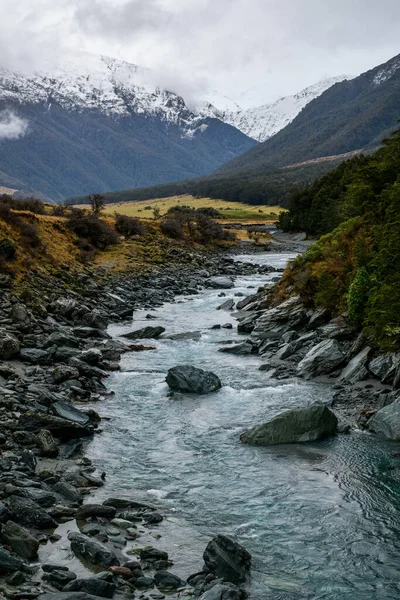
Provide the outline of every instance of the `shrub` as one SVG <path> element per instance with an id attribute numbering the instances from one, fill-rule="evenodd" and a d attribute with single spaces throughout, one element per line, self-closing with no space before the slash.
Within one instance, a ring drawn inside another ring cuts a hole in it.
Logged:
<path id="1" fill-rule="evenodd" d="M 182 225 L 178 219 L 170 217 L 161 222 L 160 227 L 162 233 L 168 237 L 175 239 L 184 239 L 184 233 Z"/>
<path id="2" fill-rule="evenodd" d="M 365 267 L 361 267 L 357 272 L 349 288 L 348 299 L 348 315 L 351 322 L 358 327 L 362 325 L 364 317 L 366 305 L 368 301 L 369 293 L 371 285 L 370 278 L 367 270 Z"/>
<path id="3" fill-rule="evenodd" d="M 65 215 L 65 211 L 66 211 L 65 207 L 61 205 L 56 205 L 52 206 L 52 215 L 54 216 L 61 217 Z"/>
<path id="4" fill-rule="evenodd" d="M 12 260 L 15 258 L 16 254 L 16 248 L 14 243 L 8 239 L 4 239 L 0 240 L 0 256 L 6 260 Z"/>
<path id="5" fill-rule="evenodd" d="M 118 243 L 118 237 L 114 230 L 105 222 L 94 215 L 82 216 L 72 215 L 68 221 L 68 225 L 73 232 L 80 238 L 87 240 L 92 246 L 99 249 L 103 249 L 110 245 Z"/>
<path id="6" fill-rule="evenodd" d="M 138 218 L 128 216 L 124 215 L 116 214 L 116 228 L 117 232 L 124 236 L 129 237 L 136 235 L 143 235 L 145 230 L 143 225 Z"/>
<path id="7" fill-rule="evenodd" d="M 16 199 L 6 195 L 2 195 L 0 199 L 0 203 L 9 207 L 10 209 L 18 211 L 24 211 L 31 212 L 35 214 L 45 214 L 46 212 L 44 203 L 34 198 Z"/>

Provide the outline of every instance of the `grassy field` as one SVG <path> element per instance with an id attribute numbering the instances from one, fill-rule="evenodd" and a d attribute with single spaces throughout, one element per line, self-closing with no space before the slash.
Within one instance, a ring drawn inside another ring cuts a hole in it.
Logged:
<path id="1" fill-rule="evenodd" d="M 124 203 L 108 204 L 104 210 L 104 214 L 111 214 L 118 213 L 143 219 L 153 219 L 153 208 L 158 207 L 162 216 L 173 206 L 178 205 L 186 205 L 196 209 L 199 208 L 212 207 L 220 211 L 221 215 L 221 220 L 235 222 L 237 221 L 254 223 L 259 222 L 271 222 L 276 221 L 279 215 L 284 209 L 278 206 L 252 206 L 242 203 L 237 203 L 207 198 L 194 198 L 191 196 L 175 196 L 168 198 Z"/>

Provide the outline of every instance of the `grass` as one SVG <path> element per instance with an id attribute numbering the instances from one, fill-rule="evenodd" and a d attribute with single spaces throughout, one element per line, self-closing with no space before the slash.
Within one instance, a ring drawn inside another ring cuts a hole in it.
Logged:
<path id="1" fill-rule="evenodd" d="M 133 202 L 108 204 L 102 214 L 112 215 L 115 212 L 125 215 L 145 219 L 153 219 L 153 208 L 158 207 L 162 216 L 172 207 L 176 205 L 185 205 L 195 208 L 213 207 L 221 212 L 221 219 L 225 222 L 242 222 L 257 223 L 272 222 L 276 221 L 279 215 L 284 209 L 279 206 L 252 206 L 242 203 L 238 203 L 208 198 L 195 198 L 186 194 L 185 196 L 175 196 L 168 198 Z"/>

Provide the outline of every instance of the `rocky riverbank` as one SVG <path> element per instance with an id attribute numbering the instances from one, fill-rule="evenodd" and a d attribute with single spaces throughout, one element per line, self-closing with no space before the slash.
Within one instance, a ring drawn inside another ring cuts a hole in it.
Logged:
<path id="1" fill-rule="evenodd" d="M 0 322 L 0 451 L 0 598 L 33 598 L 79 600 L 101 597 L 112 598 L 163 598 L 166 591 L 174 597 L 186 598 L 193 595 L 208 600 L 244 598 L 246 592 L 236 585 L 245 580 L 251 560 L 244 549 L 223 537 L 210 544 L 204 555 L 205 565 L 202 571 L 183 582 L 170 571 L 171 564 L 167 553 L 147 546 L 130 561 L 122 552 L 127 542 L 155 529 L 163 517 L 156 508 L 130 499 L 110 498 L 101 505 L 91 503 L 86 499 L 93 491 L 104 485 L 106 474 L 97 471 L 85 454 L 86 445 L 93 435 L 101 434 L 101 417 L 87 403 L 100 402 L 113 392 L 104 385 L 108 374 L 119 369 L 120 356 L 128 351 L 151 352 L 151 339 L 163 333 L 151 327 L 152 310 L 180 294 L 195 294 L 205 287 L 229 290 L 236 275 L 270 272 L 275 269 L 237 262 L 221 254 L 175 249 L 171 253 L 169 266 L 138 277 L 121 274 L 116 279 L 104 269 L 85 268 L 77 275 L 65 267 L 51 277 L 38 271 L 30 274 L 24 284 L 12 288 L 10 278 L 1 279 Z M 69 570 L 65 565 L 40 563 L 40 545 L 56 544 L 61 537 L 54 532 L 58 525 L 74 521 L 79 525 L 68 537 L 71 549 L 92 572 L 83 577 Z M 113 340 L 107 332 L 108 323 L 132 319 L 134 309 L 148 308 L 149 328 L 131 332 L 127 342 Z"/>

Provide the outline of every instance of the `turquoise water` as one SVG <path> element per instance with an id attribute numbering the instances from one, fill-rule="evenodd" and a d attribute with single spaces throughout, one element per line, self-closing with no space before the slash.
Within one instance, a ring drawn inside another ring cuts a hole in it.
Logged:
<path id="1" fill-rule="evenodd" d="M 149 323 L 166 326 L 166 334 L 197 330 L 203 332 L 200 341 L 155 341 L 156 351 L 126 354 L 122 361 L 122 372 L 112 374 L 108 386 L 117 393 L 95 408 L 104 416 L 103 431 L 89 446 L 88 456 L 107 474 L 107 483 L 98 496 L 125 496 L 139 498 L 163 507 L 167 518 L 158 530 L 162 537 L 153 545 L 169 550 L 175 564 L 172 571 L 184 577 L 200 569 L 203 550 L 209 538 L 218 533 L 231 534 L 252 553 L 255 561 L 249 596 L 255 600 L 350 599 L 400 599 L 400 459 L 392 457 L 391 450 L 397 446 L 358 431 L 319 443 L 268 448 L 256 448 L 239 444 L 239 433 L 285 408 L 317 400 L 329 402 L 333 392 L 329 386 L 295 380 L 282 382 L 268 378 L 266 373 L 258 370 L 262 360 L 257 356 L 237 357 L 217 352 L 223 342 L 244 339 L 236 333 L 234 316 L 215 309 L 225 299 L 218 297 L 219 291 L 207 290 L 197 296 L 182 298 L 155 311 L 156 321 L 145 320 L 146 311 L 135 313 L 133 324 L 113 327 L 109 331 L 116 336 Z M 201 397 L 179 396 L 169 397 L 164 379 L 169 367 L 186 363 L 214 371 L 223 381 L 223 389 L 216 394 Z M 269 279 L 264 275 L 237 278 L 235 290 L 226 291 L 226 299 L 237 293 L 249 294 Z M 282 267 L 290 256 L 268 254 L 245 259 Z M 234 323 L 234 330 L 209 330 L 213 324 Z"/>

